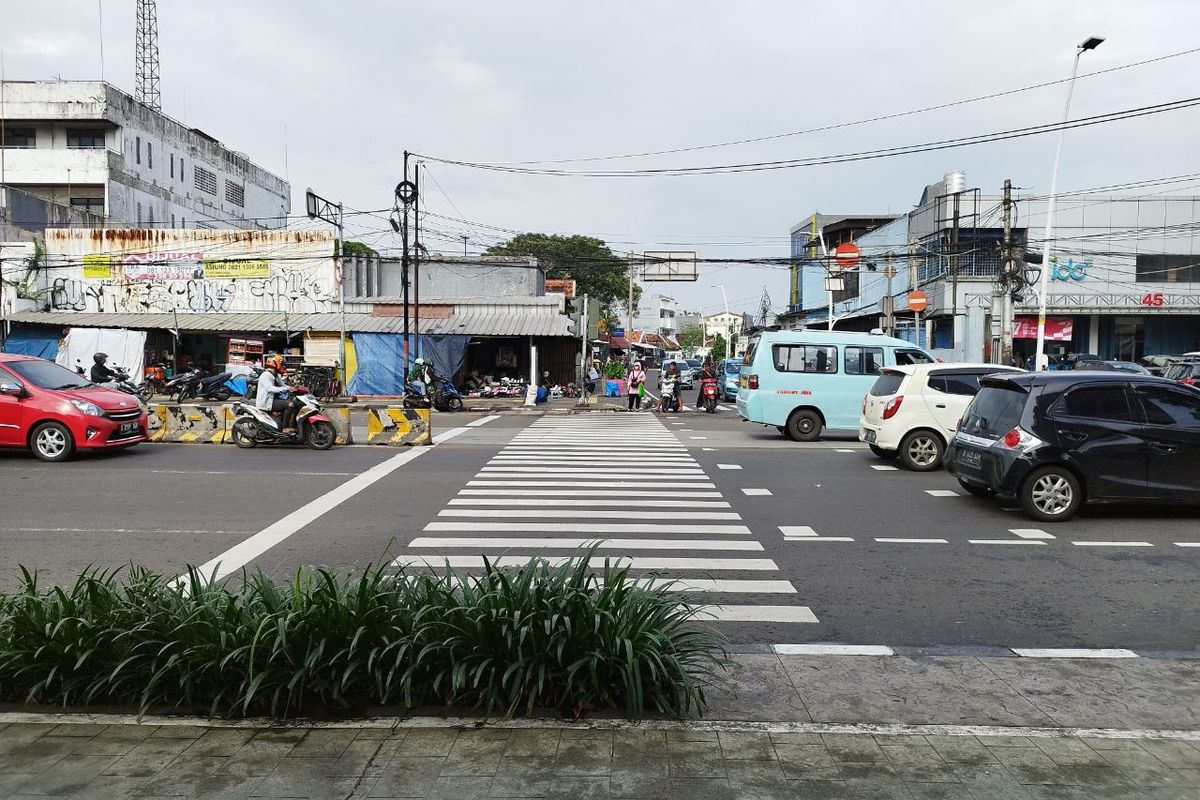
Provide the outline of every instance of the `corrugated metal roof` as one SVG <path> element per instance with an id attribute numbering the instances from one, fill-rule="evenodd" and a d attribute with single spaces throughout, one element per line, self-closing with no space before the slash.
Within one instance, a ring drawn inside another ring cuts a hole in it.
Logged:
<path id="1" fill-rule="evenodd" d="M 301 331 L 340 332 L 341 315 L 336 313 L 285 314 L 281 312 L 180 313 L 101 313 L 40 311 L 15 313 L 6 318 L 11 321 L 72 327 L 90 327 L 173 330 L 177 323 L 180 330 L 202 332 L 252 332 Z M 419 332 L 431 334 L 462 334 L 478 336 L 571 336 L 569 319 L 550 306 L 459 306 L 447 319 L 419 319 Z M 404 317 L 349 313 L 345 315 L 347 330 L 354 332 L 403 333 Z"/>

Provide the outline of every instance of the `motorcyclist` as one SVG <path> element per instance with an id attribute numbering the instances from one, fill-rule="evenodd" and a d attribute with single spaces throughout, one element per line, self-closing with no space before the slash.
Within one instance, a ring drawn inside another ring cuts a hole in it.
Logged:
<path id="1" fill-rule="evenodd" d="M 418 357 L 415 361 L 408 375 L 409 383 L 414 393 L 422 396 L 427 395 L 433 379 L 433 372 L 432 363 L 428 362 L 423 357 Z"/>
<path id="2" fill-rule="evenodd" d="M 680 409 L 681 390 L 680 371 L 677 362 L 671 362 L 667 366 L 665 374 L 660 379 L 660 385 L 661 395 L 659 405 L 659 411 L 667 411 L 669 406 L 673 406 L 674 412 Z M 668 396 L 668 384 L 669 386 L 670 396 Z"/>
<path id="3" fill-rule="evenodd" d="M 281 414 L 282 433 L 293 434 L 297 431 L 294 426 L 296 411 L 294 402 L 278 396 L 282 393 L 294 391 L 294 387 L 285 383 L 283 379 L 286 374 L 285 360 L 282 355 L 274 354 L 266 358 L 264 373 L 259 376 L 256 400 L 256 407 L 276 416 Z"/>
<path id="4" fill-rule="evenodd" d="M 101 352 L 96 352 L 93 357 L 94 363 L 90 371 L 90 380 L 94 383 L 101 384 L 113 381 L 116 377 L 116 373 L 105 365 L 109 355 Z"/>
<path id="5" fill-rule="evenodd" d="M 710 359 L 706 359 L 702 365 L 698 381 L 699 391 L 695 410 L 699 411 L 703 410 L 704 398 L 704 380 L 709 379 L 716 380 L 717 376 L 715 366 Z"/>

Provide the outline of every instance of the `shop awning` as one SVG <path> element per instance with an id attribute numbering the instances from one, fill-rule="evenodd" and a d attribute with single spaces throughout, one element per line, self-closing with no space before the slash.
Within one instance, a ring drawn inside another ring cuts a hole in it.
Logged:
<path id="1" fill-rule="evenodd" d="M 36 311 L 12 314 L 7 317 L 10 321 L 68 327 L 90 327 L 174 330 L 207 333 L 232 332 L 337 332 L 341 330 L 341 314 L 332 313 L 237 312 L 219 313 L 105 313 Z M 459 305 L 447 316 L 440 318 L 421 318 L 414 331 L 426 334 L 460 334 L 476 336 L 571 336 L 570 319 L 551 306 Z M 351 332 L 404 333 L 404 318 L 400 316 L 346 313 L 346 330 Z"/>

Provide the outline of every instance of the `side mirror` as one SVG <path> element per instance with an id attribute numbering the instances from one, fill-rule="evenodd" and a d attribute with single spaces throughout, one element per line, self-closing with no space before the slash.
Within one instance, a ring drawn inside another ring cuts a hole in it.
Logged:
<path id="1" fill-rule="evenodd" d="M 24 388 L 22 384 L 0 379 L 0 395 L 6 395 L 16 397 L 21 397 L 24 393 Z"/>

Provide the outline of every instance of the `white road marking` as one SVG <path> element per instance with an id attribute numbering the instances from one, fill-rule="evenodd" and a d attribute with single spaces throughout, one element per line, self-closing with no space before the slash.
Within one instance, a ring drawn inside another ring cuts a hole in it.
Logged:
<path id="1" fill-rule="evenodd" d="M 610 523 L 587 524 L 587 533 L 603 534 L 656 533 L 732 535 L 750 535 L 750 529 L 743 525 L 719 524 L 706 524 Z M 424 531 L 466 531 L 529 532 L 531 524 L 527 522 L 432 522 L 425 525 Z M 582 526 L 578 523 L 537 523 L 537 531 L 578 533 Z"/>
<path id="2" fill-rule="evenodd" d="M 442 443 L 466 431 L 465 427 L 449 429 L 434 437 L 434 446 L 412 448 L 374 466 L 310 502 L 198 567 L 197 571 L 204 576 L 219 579 L 229 575 L 352 497 Z M 186 581 L 189 576 L 185 573 L 175 580 Z"/>
<path id="3" fill-rule="evenodd" d="M 626 566 L 635 570 L 778 571 L 778 565 L 771 559 L 732 558 L 655 557 L 637 556 L 590 557 L 589 566 L 602 569 L 607 561 L 614 566 Z M 397 566 L 445 567 L 447 563 L 452 567 L 461 568 L 483 568 L 485 555 L 401 555 L 393 563 Z M 527 565 L 534 556 L 506 555 L 486 556 L 493 565 L 504 567 Z M 559 565 L 575 558 L 575 556 L 537 556 L 552 565 Z"/>
<path id="4" fill-rule="evenodd" d="M 898 467 L 890 465 L 870 465 L 871 469 L 879 471 L 898 471 Z"/>
<path id="5" fill-rule="evenodd" d="M 923 543 L 927 544 L 938 543 L 949 543 L 945 538 L 904 538 L 876 537 L 874 541 L 882 543 Z"/>
<path id="6" fill-rule="evenodd" d="M 855 453 L 856 451 L 852 449 L 836 449 L 835 452 L 842 453 Z"/>
<path id="7" fill-rule="evenodd" d="M 1042 530 L 1038 529 L 1010 529 L 1010 532 L 1023 539 L 1045 539 L 1049 540 L 1056 538 L 1052 535 Z"/>
<path id="8" fill-rule="evenodd" d="M 742 488 L 741 491 L 747 496 L 773 496 L 771 490 L 764 488 Z"/>
<path id="9" fill-rule="evenodd" d="M 1131 650 L 1119 648 L 1099 648 L 1095 649 L 1077 648 L 1009 648 L 1018 656 L 1029 658 L 1054 658 L 1087 659 L 1100 658 L 1104 659 L 1127 658 L 1139 658 L 1138 654 Z"/>
<path id="10" fill-rule="evenodd" d="M 818 535 L 812 527 L 808 526 L 779 526 L 779 529 L 784 536 L 791 536 L 814 537 Z"/>
<path id="11" fill-rule="evenodd" d="M 705 440 L 709 437 L 703 436 L 692 436 L 688 439 L 695 440 Z"/>
<path id="12" fill-rule="evenodd" d="M 641 474 L 645 475 L 656 474 L 673 476 L 684 475 L 703 475 L 703 471 L 699 466 L 677 467 L 627 467 L 623 465 L 617 466 L 610 463 L 609 467 L 615 467 L 623 474 Z M 546 472 L 545 468 L 538 466 L 484 466 L 480 472 L 499 473 L 515 473 Z M 550 474 L 567 475 L 596 473 L 595 469 L 584 467 L 578 468 L 566 468 L 550 470 Z M 612 474 L 610 470 L 599 473 L 606 477 Z"/>
<path id="13" fill-rule="evenodd" d="M 935 497 L 956 497 L 961 495 L 953 490 L 936 489 L 925 490 L 925 493 Z"/>
<path id="14" fill-rule="evenodd" d="M 599 488 L 676 488 L 699 489 L 715 489 L 714 483 L 690 483 L 671 481 L 643 481 L 637 482 L 616 480 L 596 481 L 572 481 L 532 479 L 528 480 L 476 480 L 467 481 L 467 486 L 492 487 L 576 487 Z M 606 477 L 613 478 L 610 472 Z"/>
<path id="15" fill-rule="evenodd" d="M 700 491 L 696 492 L 680 491 L 662 491 L 635 489 L 625 489 L 620 492 L 614 492 L 610 490 L 588 490 L 508 489 L 475 489 L 465 488 L 459 491 L 458 495 L 515 497 L 520 496 L 547 497 L 582 497 L 594 495 L 608 503 L 614 495 L 621 497 L 691 498 L 722 498 L 721 492 L 716 491 Z"/>
<path id="16" fill-rule="evenodd" d="M 1104 547 L 1153 547 L 1153 544 L 1145 541 L 1072 541 L 1071 545 L 1081 546 Z"/>
<path id="17" fill-rule="evenodd" d="M 817 655 L 876 656 L 892 656 L 896 654 L 890 647 L 879 645 L 855 645 L 810 643 L 808 644 L 777 644 L 772 646 L 773 651 L 779 655 L 804 655 L 813 656 Z"/>
<path id="18" fill-rule="evenodd" d="M 490 415 L 466 424 L 469 427 L 479 427 L 489 423 L 495 420 L 500 419 L 500 415 Z"/>
<path id="19" fill-rule="evenodd" d="M 612 468 L 614 464 L 634 463 L 641 468 L 655 467 L 700 469 L 698 465 L 690 460 L 663 461 L 655 459 L 647 459 L 632 456 L 623 458 L 611 458 L 588 460 L 572 460 L 551 458 L 520 460 L 492 460 L 487 463 L 487 467 L 504 466 L 532 466 L 536 467 L 555 466 L 591 468 L 596 467 Z"/>
<path id="20" fill-rule="evenodd" d="M 699 619 L 705 619 L 720 622 L 772 622 L 817 623 L 818 619 L 807 606 L 725 605 L 704 606 L 695 616 Z"/>
<path id="21" fill-rule="evenodd" d="M 743 468 L 739 465 L 733 464 L 718 464 L 718 469 L 723 470 L 740 470 Z"/>
<path id="22" fill-rule="evenodd" d="M 616 539 L 590 538 L 500 538 L 478 537 L 418 537 L 408 544 L 409 548 L 497 548 L 558 549 L 578 549 L 591 545 L 603 550 L 613 549 L 619 550 L 760 551 L 764 548 L 757 541 L 711 540 Z M 526 530 L 528 526 L 521 526 L 520 530 Z"/>
<path id="23" fill-rule="evenodd" d="M 716 451 L 717 449 L 718 448 L 704 447 L 703 446 L 702 451 Z"/>
<path id="24" fill-rule="evenodd" d="M 613 493 L 603 496 L 598 496 L 592 499 L 532 498 L 454 498 L 447 503 L 452 506 L 532 506 L 536 507 L 555 506 L 599 506 L 610 507 L 613 499 Z M 654 507 L 687 508 L 731 508 L 730 503 L 726 501 L 705 501 L 673 499 L 653 502 Z M 627 496 L 627 493 L 620 493 L 620 497 Z"/>
<path id="25" fill-rule="evenodd" d="M 972 544 L 995 545 L 1045 545 L 1046 541 L 1039 541 L 1022 539 L 1010 540 L 979 540 L 969 539 L 968 543 Z"/>
<path id="26" fill-rule="evenodd" d="M 672 584 L 672 589 L 680 591 L 722 593 L 783 594 L 796 594 L 797 590 L 789 580 L 755 580 L 673 578 L 667 575 L 653 580 L 656 585 Z M 650 581 L 638 580 L 643 586 Z"/>
<path id="27" fill-rule="evenodd" d="M 504 509 L 482 508 L 451 508 L 438 511 L 438 517 L 479 518 L 568 518 L 591 519 L 597 516 L 596 509 Z M 741 520 L 741 515 L 735 512 L 698 511 L 671 511 L 670 518 L 682 520 Z"/>
<path id="28" fill-rule="evenodd" d="M 1175 542 L 1174 545 L 1185 548 L 1193 548 L 1200 547 L 1200 542 Z"/>
<path id="29" fill-rule="evenodd" d="M 729 406 L 720 404 L 716 407 L 720 410 L 725 411 L 732 411 L 736 408 Z"/>
<path id="30" fill-rule="evenodd" d="M 851 542 L 856 541 L 851 537 L 785 537 L 784 542 Z"/>

